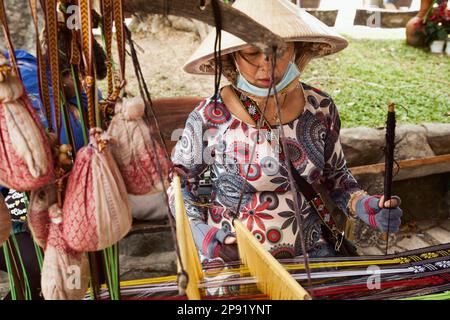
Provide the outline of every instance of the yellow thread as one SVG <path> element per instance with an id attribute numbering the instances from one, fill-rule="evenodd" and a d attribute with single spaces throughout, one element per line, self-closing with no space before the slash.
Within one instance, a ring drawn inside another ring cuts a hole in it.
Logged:
<path id="1" fill-rule="evenodd" d="M 308 293 L 258 241 L 239 220 L 235 220 L 234 225 L 236 232 L 239 251 L 241 259 L 247 266 L 250 272 L 257 280 L 257 285 L 260 290 L 274 300 L 308 300 L 312 298 Z"/>
<path id="2" fill-rule="evenodd" d="M 189 299 L 193 300 L 197 300 L 201 299 L 200 291 L 197 284 L 202 280 L 203 274 L 196 247 L 193 238 L 192 233 L 185 209 L 181 189 L 180 177 L 175 174 L 173 180 L 175 198 L 176 218 L 176 230 L 181 259 L 185 270 L 184 271 L 188 273 L 189 281 L 186 289 L 186 293 Z M 180 263 L 177 268 L 180 270 Z"/>

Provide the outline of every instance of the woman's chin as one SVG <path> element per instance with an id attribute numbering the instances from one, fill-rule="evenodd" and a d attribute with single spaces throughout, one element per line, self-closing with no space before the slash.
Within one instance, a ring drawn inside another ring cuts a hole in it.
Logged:
<path id="1" fill-rule="evenodd" d="M 270 86 L 270 82 L 271 84 L 270 80 L 258 80 L 257 85 L 258 87 L 265 88 L 269 88 Z"/>

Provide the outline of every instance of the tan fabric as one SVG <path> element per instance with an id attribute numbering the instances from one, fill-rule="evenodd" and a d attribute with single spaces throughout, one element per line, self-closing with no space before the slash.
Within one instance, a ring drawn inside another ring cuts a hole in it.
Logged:
<path id="1" fill-rule="evenodd" d="M 50 222 L 49 217 L 49 213 L 48 211 L 51 205 L 55 204 L 57 202 L 57 198 L 56 189 L 54 185 L 48 185 L 44 187 L 32 192 L 30 198 L 29 210 L 27 215 L 28 219 L 28 225 L 32 233 L 34 240 L 40 247 L 45 248 L 47 240 L 48 234 L 48 226 Z"/>
<path id="2" fill-rule="evenodd" d="M 94 197 L 96 205 L 96 209 L 95 213 L 97 222 L 97 232 L 99 236 L 98 246 L 97 250 L 106 248 L 117 242 L 125 236 L 131 228 L 132 222 L 131 209 L 128 198 L 126 189 L 118 167 L 113 158 L 109 150 L 105 149 L 100 155 L 92 157 L 92 173 L 95 178 L 93 184 Z"/>
<path id="3" fill-rule="evenodd" d="M 132 220 L 130 206 L 125 186 L 119 170 L 109 150 L 109 145 L 104 146 L 100 152 L 95 136 L 91 133 L 90 144 L 78 151 L 75 163 L 68 180 L 63 208 L 64 215 L 63 228 L 64 237 L 70 247 L 75 250 L 80 252 L 101 250 L 114 244 L 126 235 L 131 228 Z M 107 141 L 108 137 L 103 136 L 101 144 Z"/>
<path id="4" fill-rule="evenodd" d="M 17 101 L 4 103 L 5 117 L 6 123 L 8 127 L 8 131 L 15 150 L 18 156 L 25 161 L 32 176 L 36 178 L 47 174 L 48 166 L 48 161 L 43 139 L 40 134 L 39 129 L 35 124 L 32 118 L 26 109 Z"/>
<path id="5" fill-rule="evenodd" d="M 11 221 L 11 217 L 9 211 L 6 206 L 5 201 L 2 195 L 0 195 L 0 247 L 2 246 L 3 242 L 7 240 L 9 237 L 12 227 Z"/>
<path id="6" fill-rule="evenodd" d="M 23 94 L 23 86 L 19 79 L 13 75 L 9 74 L 6 74 L 4 78 L 0 79 L 0 102 L 9 102 L 14 101 L 20 98 Z"/>
<path id="7" fill-rule="evenodd" d="M 116 102 L 115 114 L 108 129 L 108 133 L 112 138 L 114 142 L 111 147 L 112 153 L 119 167 L 127 188 L 128 193 L 136 195 L 142 195 L 158 191 L 157 186 L 161 185 L 161 181 L 157 164 L 157 158 L 161 166 L 163 177 L 167 177 L 170 165 L 170 161 L 166 158 L 162 148 L 151 136 L 149 127 L 143 119 L 144 111 L 144 103 L 141 97 L 131 98 Z M 153 152 L 152 143 L 152 138 L 157 152 Z"/>
<path id="8" fill-rule="evenodd" d="M 48 138 L 35 112 L 27 95 L 23 93 L 23 86 L 15 76 L 8 74 L 4 81 L 0 83 L 0 182 L 3 186 L 20 191 L 25 191 L 34 190 L 47 184 L 53 180 L 54 176 L 53 165 L 53 161 Z"/>
<path id="9" fill-rule="evenodd" d="M 89 282 L 89 267 L 88 260 L 85 253 L 78 253 L 74 255 L 70 255 L 63 251 L 59 251 L 56 247 L 49 246 L 45 252 L 41 281 L 42 294 L 46 300 L 82 300 L 84 297 L 88 288 Z M 77 276 L 79 273 L 80 277 Z"/>
<path id="10" fill-rule="evenodd" d="M 48 217 L 50 218 L 48 238 L 44 258 L 41 281 L 42 294 L 46 300 L 80 300 L 84 297 L 88 287 L 89 281 L 89 267 L 88 260 L 85 253 L 76 252 L 69 248 L 63 238 L 62 231 L 62 211 L 55 203 L 48 209 Z"/>

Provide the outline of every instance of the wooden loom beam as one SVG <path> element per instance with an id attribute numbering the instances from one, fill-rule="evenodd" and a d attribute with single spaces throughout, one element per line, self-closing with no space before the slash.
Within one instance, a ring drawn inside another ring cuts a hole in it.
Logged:
<path id="1" fill-rule="evenodd" d="M 231 6 L 218 1 L 221 11 L 221 17 L 222 29 L 261 49 L 264 53 L 268 54 L 272 52 L 272 47 L 275 46 L 279 49 L 278 54 L 282 55 L 286 47 L 283 39 L 245 14 L 236 9 Z M 193 19 L 199 20 L 212 26 L 215 26 L 215 20 L 211 0 L 204 0 L 205 4 L 204 9 L 200 7 L 201 0 L 124 0 L 123 4 L 125 13 L 164 14 L 168 14 Z"/>
<path id="2" fill-rule="evenodd" d="M 400 169 L 399 173 L 392 180 L 397 181 L 414 178 L 418 178 L 434 174 L 450 172 L 450 153 L 445 155 L 434 156 L 415 159 L 401 160 L 397 161 Z M 377 163 L 379 164 L 374 164 L 355 167 L 349 169 L 353 175 L 376 174 L 384 173 L 384 163 Z"/>

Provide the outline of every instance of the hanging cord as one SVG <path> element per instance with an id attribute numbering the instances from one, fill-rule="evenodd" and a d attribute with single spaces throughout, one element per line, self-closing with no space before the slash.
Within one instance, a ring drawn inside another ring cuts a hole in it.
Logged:
<path id="1" fill-rule="evenodd" d="M 281 130 L 280 131 L 282 145 L 282 149 L 284 152 L 285 164 L 287 168 L 289 179 L 294 198 L 294 209 L 297 220 L 299 231 L 302 253 L 304 258 L 305 268 L 307 274 L 309 287 L 312 286 L 308 255 L 306 251 L 305 240 L 303 230 L 303 219 L 299 205 L 299 200 L 297 186 L 293 177 L 292 171 L 293 167 L 291 165 L 289 151 L 283 125 L 281 121 L 281 110 L 280 105 L 278 99 L 275 81 L 276 55 L 277 48 L 274 46 L 272 56 L 272 69 L 271 80 L 276 108 L 277 109 L 278 123 Z"/>
<path id="2" fill-rule="evenodd" d="M 144 102 L 147 103 L 145 107 L 145 115 L 148 122 L 150 119 L 154 119 L 154 121 L 160 141 L 164 148 L 165 157 L 170 160 L 170 156 L 168 152 L 168 148 L 166 143 L 163 137 L 161 129 L 155 113 L 153 104 L 148 88 L 147 84 L 144 77 L 141 69 L 140 64 L 135 47 L 134 40 L 133 42 L 131 32 L 125 25 L 125 34 L 130 48 L 130 52 L 136 76 L 140 85 L 142 85 L 143 93 L 146 95 L 142 95 Z M 151 131 L 152 129 L 151 125 L 150 127 Z"/>
<path id="3" fill-rule="evenodd" d="M 217 0 L 212 0 L 211 3 L 213 11 L 215 23 L 216 34 L 215 38 L 214 51 L 215 71 L 214 76 L 214 86 L 215 84 L 214 93 L 214 108 L 217 109 L 217 102 L 219 93 L 222 71 L 221 48 L 222 23 L 221 11 L 220 6 Z"/>
<path id="4" fill-rule="evenodd" d="M 214 107 L 217 108 L 217 101 L 219 93 L 220 85 L 220 81 L 223 67 L 221 57 L 221 47 L 222 23 L 220 6 L 217 0 L 212 0 L 211 2 L 213 10 L 215 22 L 216 32 L 215 45 L 214 50 L 215 72 L 215 82 L 214 103 Z M 234 213 L 230 212 L 232 219 L 233 226 L 234 224 L 234 220 L 239 217 L 241 205 L 242 205 L 243 196 L 246 191 L 246 184 L 244 184 L 241 189 L 238 203 Z M 245 176 L 246 183 L 248 182 L 248 177 L 250 172 L 251 164 L 253 161 L 256 151 L 256 143 L 252 149 L 248 165 Z M 262 126 L 263 122 L 263 117 L 260 117 L 257 124 L 257 138 L 259 141 L 260 134 L 260 130 Z M 264 109 L 264 113 L 267 106 L 269 96 L 267 96 L 265 102 Z M 204 8 L 206 4 L 205 1 L 200 1 L 200 7 Z"/>
<path id="5" fill-rule="evenodd" d="M 66 98 L 65 94 L 63 90 L 61 90 L 61 109 L 63 110 L 62 115 L 62 121 L 64 125 L 64 127 L 65 133 L 69 143 L 72 147 L 72 154 L 75 159 L 76 152 L 76 149 L 75 136 L 74 136 L 72 124 L 70 120 L 69 108 L 69 104 Z"/>
<path id="6" fill-rule="evenodd" d="M 106 52 L 107 57 L 105 63 L 107 70 L 107 80 L 108 96 L 112 95 L 114 90 L 113 80 L 112 59 L 112 35 L 113 13 L 113 7 L 112 0 L 101 0 L 102 24 L 102 29 L 104 36 L 104 40 Z"/>
<path id="7" fill-rule="evenodd" d="M 20 78 L 21 78 L 20 71 L 18 67 L 17 68 L 17 63 L 15 55 L 14 47 L 11 40 L 10 35 L 9 29 L 6 16 L 6 12 L 3 0 L 0 0 L 0 22 L 2 26 L 2 29 L 7 46 L 9 54 L 9 58 L 10 62 L 15 74 Z"/>
<path id="8" fill-rule="evenodd" d="M 231 213 L 232 218 L 232 223 L 234 226 L 234 220 L 239 217 L 244 193 L 246 192 L 246 185 L 248 182 L 248 178 L 250 171 L 251 165 L 255 156 L 257 143 L 255 143 L 252 148 L 246 173 L 245 178 L 244 177 L 246 183 L 242 186 L 238 203 L 235 213 Z M 264 116 L 262 116 L 258 119 L 257 126 L 257 132 L 256 141 L 259 141 L 260 137 L 260 130 L 265 120 Z M 267 109 L 269 99 L 270 95 L 269 91 L 265 99 L 264 104 L 261 115 L 264 115 Z M 269 88 L 276 84 L 274 84 L 274 80 L 273 77 L 270 81 Z"/>
<path id="9" fill-rule="evenodd" d="M 39 27 L 37 9 L 37 0 L 29 0 L 29 5 L 31 12 L 36 35 L 36 52 L 38 69 L 39 85 L 39 91 L 40 97 L 45 109 L 47 124 L 48 131 L 52 133 L 52 122 L 50 97 L 49 93 L 47 72 L 47 64 L 43 56 L 42 51 L 40 38 L 39 33 Z"/>
<path id="10" fill-rule="evenodd" d="M 116 94 L 119 95 L 119 93 L 125 84 L 125 26 L 123 10 L 122 0 L 113 0 L 113 11 L 114 21 L 116 32 L 117 47 L 119 58 L 119 66 L 120 74 L 119 83 L 116 84 Z"/>
<path id="11" fill-rule="evenodd" d="M 88 110 L 88 116 L 89 128 L 91 129 L 95 127 L 95 108 L 94 95 L 93 91 L 95 87 L 95 80 L 93 72 L 93 46 L 92 23 L 92 19 L 91 15 L 92 9 L 92 0 L 79 0 L 79 4 L 81 17 L 82 50 L 83 54 L 83 58 L 85 69 L 85 81 L 84 85 L 87 98 Z"/>
<path id="12" fill-rule="evenodd" d="M 57 3 L 53 0 L 46 0 L 43 7 L 45 14 L 45 25 L 47 41 L 47 48 L 49 59 L 49 63 L 53 96 L 54 118 L 54 123 L 53 132 L 56 132 L 58 144 L 60 144 L 61 102 L 60 92 L 61 88 L 60 83 L 59 57 L 58 46 L 58 32 L 57 9 Z M 51 127 L 51 121 L 48 126 Z"/>
<path id="13" fill-rule="evenodd" d="M 126 36 L 130 49 L 131 57 L 132 59 L 136 77 L 138 81 L 140 94 L 144 102 L 146 110 L 152 110 L 153 112 L 150 95 L 144 78 L 142 72 L 135 47 L 132 38 L 131 33 L 129 29 L 125 27 Z M 181 258 L 180 251 L 176 236 L 175 224 L 174 217 L 171 211 L 166 187 L 164 183 L 164 178 L 162 174 L 163 171 L 156 152 L 156 147 L 154 139 L 151 139 L 151 148 L 154 153 L 158 171 L 162 186 L 165 200 L 168 210 L 168 217 L 171 230 L 172 237 L 174 242 L 175 250 L 177 257 L 181 270 L 181 274 L 187 275 Z M 150 131 L 151 136 L 153 136 L 153 129 L 151 125 L 149 125 Z M 158 130 L 160 136 L 163 142 L 161 130 L 159 129 L 159 125 L 157 125 Z M 156 117 L 154 117 L 156 124 L 158 124 Z M 165 148 L 166 152 L 167 154 L 167 148 Z"/>
<path id="14" fill-rule="evenodd" d="M 88 135 L 87 130 L 88 132 L 87 125 L 86 127 L 87 122 L 85 118 L 85 113 L 82 104 L 81 99 L 80 86 L 75 69 L 74 65 L 72 63 L 70 69 L 71 73 L 71 77 L 74 84 L 75 95 L 77 103 L 77 107 L 80 118 L 81 125 L 83 138 L 84 145 L 86 146 L 89 142 Z M 75 146 L 73 146 L 74 148 L 75 150 Z"/>

